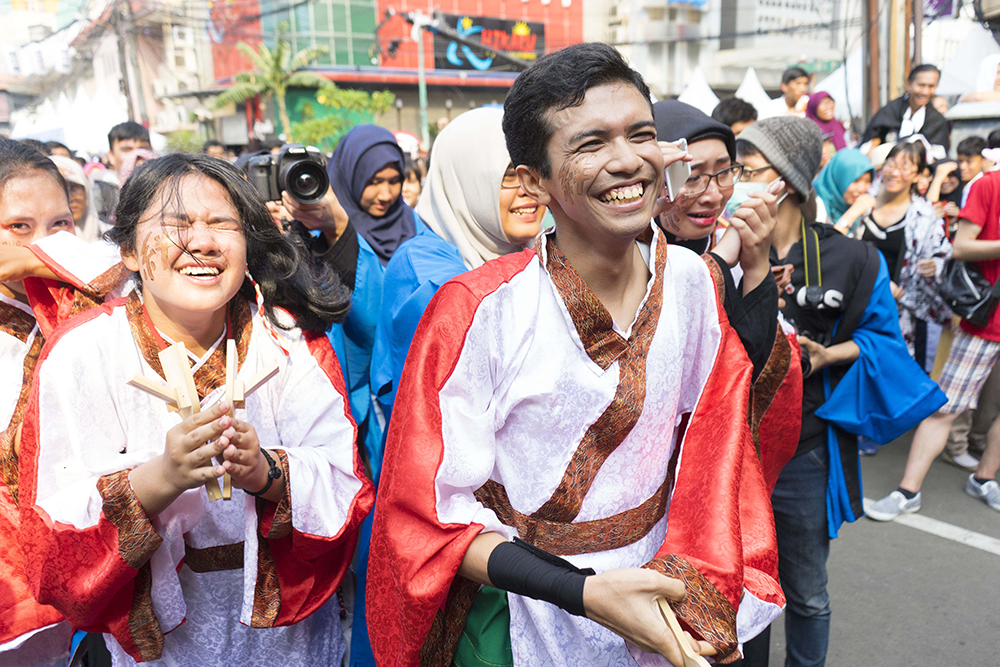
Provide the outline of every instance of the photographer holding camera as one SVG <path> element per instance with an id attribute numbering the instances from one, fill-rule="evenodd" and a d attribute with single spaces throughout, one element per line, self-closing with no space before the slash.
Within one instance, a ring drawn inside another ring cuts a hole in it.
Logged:
<path id="1" fill-rule="evenodd" d="M 802 426 L 796 454 L 781 472 L 772 495 L 779 556 L 779 575 L 786 598 L 787 666 L 812 665 L 824 662 L 829 638 L 830 614 L 826 568 L 830 542 L 844 521 L 854 521 L 863 514 L 857 436 L 863 435 L 883 444 L 893 440 L 939 407 L 945 397 L 912 359 L 902 338 L 885 261 L 876 249 L 841 235 L 829 225 L 815 223 L 808 202 L 813 193 L 812 182 L 820 167 L 823 138 L 816 125 L 807 119 L 783 117 L 761 120 L 744 130 L 737 141 L 737 159 L 744 167 L 744 180 L 766 184 L 780 177 L 787 183 L 789 195 L 779 204 L 771 252 L 772 271 L 787 274 L 791 265 L 790 282 L 784 287 L 782 315 L 798 329 L 804 375 Z"/>
<path id="2" fill-rule="evenodd" d="M 417 232 L 417 215 L 401 198 L 404 167 L 404 155 L 391 132 L 375 125 L 358 125 L 341 138 L 328 164 L 318 149 L 286 143 L 278 153 L 248 156 L 244 163 L 248 178 L 269 203 L 272 214 L 291 233 L 307 237 L 315 259 L 331 266 L 345 285 L 352 289 L 351 307 L 345 323 L 333 325 L 327 333 L 344 374 L 352 414 L 358 426 L 358 442 L 371 478 L 377 482 L 382 458 L 382 431 L 376 404 L 372 397 L 369 378 L 375 332 L 382 301 L 383 268 L 398 246 Z M 371 655 L 364 623 L 364 592 L 370 520 L 363 527 L 359 551 L 358 576 L 351 655 Z"/>

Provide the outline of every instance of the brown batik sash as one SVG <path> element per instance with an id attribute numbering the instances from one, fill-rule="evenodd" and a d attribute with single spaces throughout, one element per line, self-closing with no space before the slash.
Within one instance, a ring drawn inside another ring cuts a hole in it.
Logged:
<path id="1" fill-rule="evenodd" d="M 20 391 L 11 420 L 4 430 L 0 432 L 0 482 L 7 488 L 16 504 L 18 500 L 18 459 L 15 449 L 15 441 L 27 406 L 31 383 L 36 365 L 44 342 L 44 338 L 40 330 L 31 340 L 24 359 Z M 0 300 L 0 330 L 27 344 L 31 333 L 35 328 L 36 322 L 33 316 L 18 308 Z"/>
<path id="2" fill-rule="evenodd" d="M 185 549 L 184 564 L 195 573 L 203 573 L 244 569 L 244 542 L 239 543 L 202 548 L 195 548 L 186 544 Z"/>
<path id="3" fill-rule="evenodd" d="M 126 312 L 133 336 L 148 365 L 165 380 L 165 376 L 158 356 L 162 339 L 148 319 L 141 299 L 136 292 L 132 292 L 126 300 Z M 245 360 L 252 331 L 252 316 L 249 304 L 238 296 L 229 302 L 229 323 L 232 330 L 227 334 L 236 340 L 238 357 L 238 369 Z M 194 373 L 194 382 L 201 400 L 225 383 L 225 344 L 220 344 Z"/>
<path id="4" fill-rule="evenodd" d="M 615 361 L 619 361 L 619 380 L 616 392 L 609 406 L 588 429 L 572 457 L 559 484 L 550 499 L 532 514 L 533 518 L 565 523 L 569 523 L 579 514 L 583 501 L 602 465 L 624 440 L 638 421 L 644 406 L 646 378 L 646 357 L 657 327 L 662 305 L 663 277 L 666 262 L 667 242 L 658 231 L 653 271 L 654 279 L 653 286 L 634 323 L 631 338 L 627 340 L 615 331 L 611 315 L 554 244 L 551 236 L 547 237 L 547 270 L 571 317 L 588 356 L 605 370 Z"/>

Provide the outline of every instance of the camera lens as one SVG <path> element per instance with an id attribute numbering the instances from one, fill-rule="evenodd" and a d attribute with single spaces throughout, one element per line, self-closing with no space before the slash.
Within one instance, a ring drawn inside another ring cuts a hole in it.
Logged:
<path id="1" fill-rule="evenodd" d="M 302 203 L 314 203 L 322 199 L 329 187 L 329 181 L 324 167 L 318 163 L 304 160 L 294 162 L 283 169 L 282 180 L 283 189 L 287 191 L 291 197 Z"/>
<path id="2" fill-rule="evenodd" d="M 308 193 L 315 192 L 317 185 L 316 178 L 311 174 L 307 173 L 299 174 L 293 187 L 299 192 Z"/>

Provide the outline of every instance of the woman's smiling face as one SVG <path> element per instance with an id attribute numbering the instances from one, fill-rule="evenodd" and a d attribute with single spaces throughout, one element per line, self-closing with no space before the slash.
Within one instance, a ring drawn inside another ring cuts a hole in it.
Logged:
<path id="1" fill-rule="evenodd" d="M 246 270 L 246 241 L 241 220 L 226 189 L 218 182 L 206 176 L 189 173 L 175 182 L 167 181 L 137 224 L 135 252 L 123 252 L 123 260 L 128 268 L 141 274 L 144 299 L 153 299 L 159 311 L 176 322 L 197 314 L 210 315 L 224 308 L 238 291 L 243 282 Z"/>
<path id="2" fill-rule="evenodd" d="M 705 192 L 694 196 L 681 196 L 679 209 L 669 217 L 671 224 L 664 227 L 679 238 L 689 240 L 704 238 L 712 233 L 720 216 L 733 193 L 733 187 L 720 188 L 717 179 L 712 178 Z M 704 138 L 689 144 L 688 151 L 692 156 L 691 169 L 692 176 L 715 174 L 732 166 L 732 162 L 724 142 L 715 138 Z"/>

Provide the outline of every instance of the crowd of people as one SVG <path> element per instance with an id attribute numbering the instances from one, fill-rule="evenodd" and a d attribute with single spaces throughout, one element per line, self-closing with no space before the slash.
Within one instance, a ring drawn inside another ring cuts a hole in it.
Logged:
<path id="1" fill-rule="evenodd" d="M 141 124 L 123 123 L 109 133 L 108 165 L 86 162 L 60 144 L 0 139 L 0 408 L 0 663 L 7 665 L 254 664 L 383 666 L 686 665 L 700 657 L 727 664 L 768 665 L 770 624 L 784 612 L 788 667 L 825 665 L 831 619 L 826 568 L 831 541 L 846 522 L 920 511 L 920 487 L 936 456 L 971 472 L 964 491 L 1000 512 L 999 313 L 977 323 L 954 316 L 941 284 L 960 261 L 992 285 L 1000 275 L 1000 131 L 960 141 L 950 162 L 950 127 L 933 103 L 939 72 L 932 64 L 913 67 L 904 96 L 889 103 L 855 136 L 836 119 L 834 102 L 798 67 L 784 72 L 780 96 L 764 110 L 732 97 L 710 115 L 675 100 L 652 103 L 644 79 L 610 45 L 580 44 L 545 56 L 516 79 L 501 109 L 470 109 L 443 127 L 426 159 L 407 155 L 386 128 L 359 124 L 342 137 L 325 165 L 329 186 L 314 197 L 262 192 L 248 172 L 256 157 L 283 150 L 279 143 L 236 158 L 215 141 L 196 154 L 156 155 Z M 858 459 L 917 427 L 899 488 L 865 509 Z M 680 170 L 683 184 L 669 194 L 665 180 Z"/>

